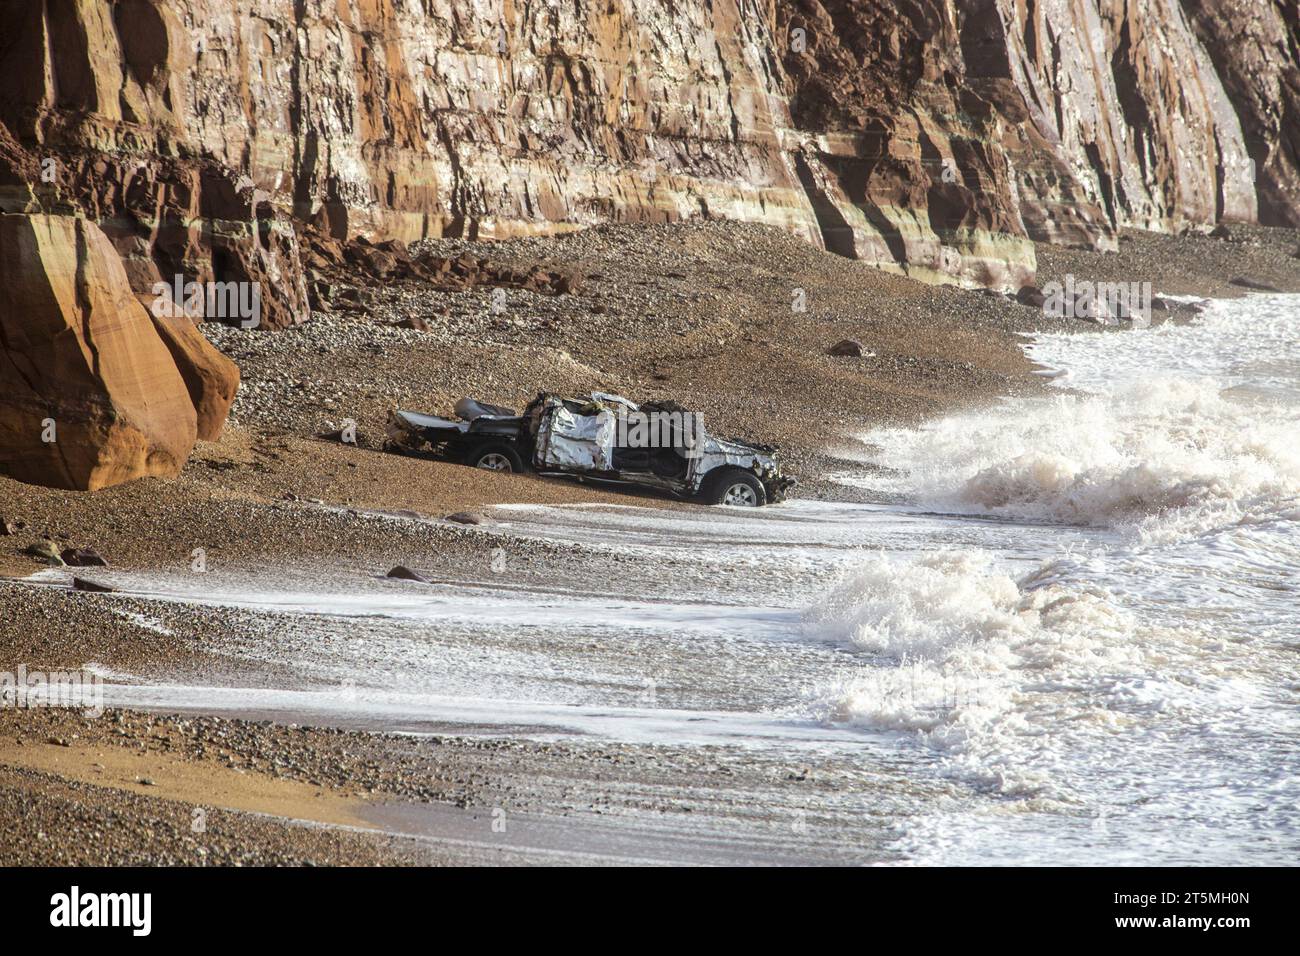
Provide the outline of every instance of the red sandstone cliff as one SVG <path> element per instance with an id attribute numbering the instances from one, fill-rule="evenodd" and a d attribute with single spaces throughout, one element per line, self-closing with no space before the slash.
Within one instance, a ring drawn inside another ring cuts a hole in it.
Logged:
<path id="1" fill-rule="evenodd" d="M 173 276 L 264 283 L 263 325 L 281 327 L 305 316 L 306 298 L 293 220 L 312 221 L 338 236 L 505 235 L 576 228 L 603 221 L 731 217 L 772 223 L 839 252 L 922 278 L 1015 287 L 1034 274 L 1031 238 L 1111 247 L 1117 226 L 1175 229 L 1235 219 L 1294 224 L 1300 218 L 1298 0 L 577 0 L 565 4 L 462 0 L 0 0 L 0 118 L 18 143 L 0 147 L 0 206 L 81 213 L 97 221 L 119 251 L 137 292 Z"/>

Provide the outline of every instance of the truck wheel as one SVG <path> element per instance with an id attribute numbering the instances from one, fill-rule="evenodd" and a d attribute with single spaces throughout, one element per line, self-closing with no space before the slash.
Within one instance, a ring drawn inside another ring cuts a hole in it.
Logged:
<path id="1" fill-rule="evenodd" d="M 507 442 L 493 441 L 483 443 L 471 449 L 466 456 L 466 463 L 472 467 L 501 472 L 520 473 L 524 471 L 524 466 L 518 451 Z"/>
<path id="2" fill-rule="evenodd" d="M 760 480 L 752 473 L 743 469 L 732 467 L 723 467 L 712 472 L 706 477 L 701 493 L 705 502 L 712 505 L 725 505 L 741 507 L 758 507 L 767 504 L 766 492 Z"/>

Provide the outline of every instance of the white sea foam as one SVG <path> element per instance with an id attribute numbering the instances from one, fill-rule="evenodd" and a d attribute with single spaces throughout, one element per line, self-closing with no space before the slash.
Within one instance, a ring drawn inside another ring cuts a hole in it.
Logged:
<path id="1" fill-rule="evenodd" d="M 822 717 L 833 724 L 899 734 L 929 751 L 944 775 L 1021 802 L 965 806 L 958 814 L 923 814 L 903 840 L 917 859 L 996 860 L 1009 833 L 1019 833 L 1014 859 L 1122 859 L 1111 842 L 1122 831 L 1125 853 L 1143 845 L 1163 860 L 1242 862 L 1243 847 L 1268 833 L 1264 856 L 1297 842 L 1295 757 L 1300 737 L 1294 658 L 1300 590 L 1300 336 L 1300 298 L 1276 296 L 1213 305 L 1198 323 L 1109 335 L 1044 335 L 1028 348 L 1037 360 L 1057 370 L 1058 394 L 1009 400 L 995 410 L 952 417 L 918 429 L 877 430 L 863 437 L 889 471 L 880 488 L 936 513 L 977 516 L 954 550 L 927 555 L 881 554 L 853 569 L 806 616 L 805 637 L 836 642 L 856 656 L 858 669 L 813 690 Z M 1075 530 L 1062 549 L 1030 574 L 1005 545 L 1008 526 L 1040 540 L 1046 527 Z"/>
<path id="2" fill-rule="evenodd" d="M 1069 394 L 1009 404 L 993 411 L 949 418 L 915 431 L 877 432 L 869 440 L 883 448 L 879 461 L 895 471 L 894 491 L 904 491 L 934 508 L 1100 526 L 1136 525 L 1145 534 L 1197 533 L 1263 517 L 1300 506 L 1300 447 L 1295 440 L 1296 408 L 1262 400 L 1246 402 L 1225 397 L 1218 381 L 1161 376 L 1117 386 L 1103 394 Z"/>
<path id="3" fill-rule="evenodd" d="M 1060 696 L 1091 688 L 1092 704 L 1075 716 L 1104 727 L 1113 721 L 1107 710 L 1111 696 L 1124 681 L 1147 675 L 1146 648 L 1134 639 L 1138 624 L 1103 589 L 1066 587 L 1053 583 L 1047 571 L 1019 583 L 998 567 L 992 554 L 948 551 L 911 559 L 880 555 L 847 573 L 842 583 L 808 617 L 808 629 L 816 638 L 836 640 L 866 656 L 864 670 L 821 690 L 827 719 L 880 730 L 914 731 L 950 758 L 950 768 L 964 778 L 1012 792 L 1034 791 L 1045 786 L 1050 776 L 1029 765 L 1020 751 L 1045 729 L 1037 722 L 1061 706 Z"/>

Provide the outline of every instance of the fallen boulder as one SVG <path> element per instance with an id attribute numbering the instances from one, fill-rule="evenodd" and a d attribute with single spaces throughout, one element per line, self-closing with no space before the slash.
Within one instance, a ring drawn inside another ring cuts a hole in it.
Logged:
<path id="1" fill-rule="evenodd" d="M 238 382 L 237 369 L 205 341 L 197 328 L 168 319 L 155 321 L 132 292 L 121 258 L 96 224 L 74 216 L 0 214 L 0 473 L 30 483 L 74 490 L 94 490 L 147 476 L 176 477 L 200 434 L 216 437 Z"/>
<path id="2" fill-rule="evenodd" d="M 850 339 L 846 339 L 838 342 L 828 349 L 828 354 L 832 356 L 843 357 L 858 357 L 863 355 L 863 347 L 861 343 L 855 340 Z"/>
<path id="3" fill-rule="evenodd" d="M 327 312 L 332 311 L 331 305 L 332 287 L 330 283 L 315 278 L 308 286 L 308 299 L 310 308 L 313 312 L 318 311 Z"/>
<path id="4" fill-rule="evenodd" d="M 446 520 L 451 522 L 468 525 L 478 525 L 482 523 L 483 519 L 481 515 L 467 512 L 458 512 L 446 516 Z"/>
<path id="5" fill-rule="evenodd" d="M 423 332 L 427 332 L 431 331 L 429 325 L 422 317 L 414 315 L 409 315 L 391 324 L 394 326 L 392 327 Z"/>
<path id="6" fill-rule="evenodd" d="M 405 580 L 409 580 L 421 583 L 429 583 L 427 578 L 405 566 L 399 565 L 392 568 L 385 577 Z"/>
<path id="7" fill-rule="evenodd" d="M 112 593 L 116 590 L 110 586 L 104 585 L 79 577 L 74 577 L 72 583 L 73 590 L 96 593 Z"/>
<path id="8" fill-rule="evenodd" d="M 1035 308 L 1042 308 L 1047 301 L 1046 296 L 1040 288 L 1032 285 L 1025 285 L 1019 289 L 1016 295 L 1016 300 L 1023 305 Z"/>
<path id="9" fill-rule="evenodd" d="M 380 280 L 387 280 L 397 272 L 402 260 L 392 252 L 368 244 L 363 241 L 358 241 L 349 245 L 344 252 L 349 263 Z"/>
<path id="10" fill-rule="evenodd" d="M 1238 287 L 1255 291 L 1270 292 L 1276 293 L 1281 291 L 1276 287 L 1264 282 L 1247 277 L 1238 276 L 1230 280 L 1229 284 Z"/>
<path id="11" fill-rule="evenodd" d="M 29 556 L 54 565 L 64 565 L 59 549 L 52 541 L 42 540 L 32 544 L 25 548 L 23 553 Z"/>
<path id="12" fill-rule="evenodd" d="M 92 548 L 67 548 L 60 553 L 60 558 L 65 565 L 72 567 L 108 567 L 108 561 Z"/>

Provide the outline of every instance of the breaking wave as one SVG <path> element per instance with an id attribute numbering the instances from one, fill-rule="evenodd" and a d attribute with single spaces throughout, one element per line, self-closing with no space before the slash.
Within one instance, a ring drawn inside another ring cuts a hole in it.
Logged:
<path id="1" fill-rule="evenodd" d="M 827 721 L 919 739 L 947 775 L 995 792 L 1076 805 L 1111 801 L 1164 813 L 1213 781 L 1219 789 L 1213 812 L 1235 820 L 1259 793 L 1281 785 L 1279 766 L 1295 737 L 1294 614 L 1300 558 L 1294 527 L 1300 513 L 1300 353 L 1295 330 L 1300 298 L 1275 297 L 1213 306 L 1202 323 L 1111 335 L 1043 335 L 1028 350 L 1038 360 L 1067 372 L 1055 381 L 1072 389 L 1009 401 L 991 411 L 953 416 L 916 429 L 880 429 L 866 436 L 887 476 L 875 486 L 936 514 L 935 534 L 972 549 L 913 555 L 883 554 L 860 563 L 805 615 L 805 637 L 839 644 L 854 656 L 840 677 L 813 690 L 818 715 Z M 1059 545 L 1035 551 L 1050 529 Z M 964 514 L 997 521 L 953 521 Z"/>
<path id="2" fill-rule="evenodd" d="M 1215 380 L 1162 377 L 1124 385 L 1100 395 L 1067 394 L 978 414 L 950 418 L 918 430 L 874 434 L 871 440 L 886 449 L 879 462 L 906 476 L 898 480 L 915 499 L 928 506 L 1015 518 L 1107 527 L 1136 526 L 1147 537 L 1183 536 L 1266 518 L 1300 507 L 1300 454 L 1294 408 L 1262 400 L 1248 401 L 1226 397 Z"/>
<path id="3" fill-rule="evenodd" d="M 1008 792 L 1034 792 L 1050 784 L 1050 775 L 1030 767 L 1023 750 L 1043 728 L 1037 720 L 1056 694 L 1076 692 L 1093 684 L 1095 709 L 1087 718 L 1104 726 L 1112 720 L 1106 704 L 1118 681 L 1145 673 L 1144 649 L 1132 639 L 1138 625 L 1103 589 L 1066 587 L 1053 582 L 1050 566 L 1019 582 L 997 568 L 993 556 L 982 552 L 941 552 L 906 560 L 881 556 L 863 562 L 807 615 L 809 637 L 836 642 L 862 655 L 863 668 L 820 690 L 820 706 L 824 719 L 877 730 L 914 732 L 947 756 L 957 776 Z"/>

